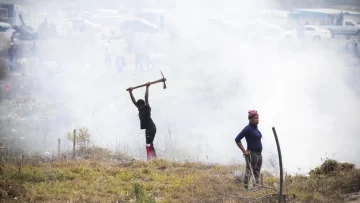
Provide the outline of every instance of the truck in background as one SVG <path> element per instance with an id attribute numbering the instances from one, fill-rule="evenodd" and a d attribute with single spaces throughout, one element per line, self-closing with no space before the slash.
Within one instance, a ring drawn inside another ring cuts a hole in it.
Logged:
<path id="1" fill-rule="evenodd" d="M 330 31 L 333 37 L 337 35 L 351 36 L 358 35 L 360 36 L 360 12 L 348 11 L 344 10 L 332 9 L 293 9 L 289 14 L 289 19 L 293 22 L 298 25 L 315 25 L 326 29 Z"/>
<path id="2" fill-rule="evenodd" d="M 360 22 L 356 22 L 355 20 L 349 19 L 344 19 L 346 20 L 342 20 L 341 24 L 333 25 L 319 25 L 322 27 L 328 29 L 331 33 L 333 37 L 336 35 L 356 35 L 360 36 Z"/>

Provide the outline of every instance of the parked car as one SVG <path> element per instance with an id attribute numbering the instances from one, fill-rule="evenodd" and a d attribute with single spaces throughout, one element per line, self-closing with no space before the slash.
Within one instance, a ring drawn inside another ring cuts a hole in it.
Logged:
<path id="1" fill-rule="evenodd" d="M 329 30 L 322 27 L 311 25 L 308 25 L 304 26 L 304 38 L 308 40 L 317 40 L 326 39 L 330 39 L 332 38 L 332 34 Z"/>
<path id="2" fill-rule="evenodd" d="M 256 28 L 253 30 L 249 30 L 247 31 L 251 31 L 252 38 L 258 41 L 262 41 L 275 42 L 286 40 L 297 39 L 298 37 L 296 30 L 294 29 L 287 30 L 278 25 L 274 24 L 270 24 L 266 22 L 261 21 L 257 23 L 256 24 Z"/>

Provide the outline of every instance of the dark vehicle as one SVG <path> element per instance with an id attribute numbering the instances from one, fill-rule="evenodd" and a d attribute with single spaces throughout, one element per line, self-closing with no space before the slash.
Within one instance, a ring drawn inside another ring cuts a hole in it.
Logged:
<path id="1" fill-rule="evenodd" d="M 14 25 L 12 28 L 15 30 L 12 35 L 12 41 L 14 38 L 18 38 L 24 40 L 36 40 L 38 37 L 36 32 L 30 27 L 26 26 L 26 25 L 23 20 L 22 15 L 19 15 L 20 21 L 21 21 L 21 25 L 20 26 Z"/>
<path id="2" fill-rule="evenodd" d="M 19 15 L 20 21 L 21 21 L 21 25 L 19 26 L 15 25 L 12 27 L 15 31 L 13 32 L 12 39 L 17 38 L 23 40 L 36 40 L 40 38 L 44 38 L 55 37 L 59 35 L 56 31 L 56 27 L 54 25 L 50 25 L 45 18 L 45 21 L 38 27 L 37 31 L 36 31 L 32 28 L 26 25 L 22 17 L 22 15 Z"/>

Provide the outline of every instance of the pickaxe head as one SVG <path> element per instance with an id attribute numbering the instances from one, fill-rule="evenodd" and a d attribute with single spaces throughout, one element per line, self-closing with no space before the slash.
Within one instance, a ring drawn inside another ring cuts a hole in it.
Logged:
<path id="1" fill-rule="evenodd" d="M 166 89 L 166 82 L 165 84 L 166 79 L 161 71 L 160 71 L 162 75 L 163 79 L 162 78 L 163 82 L 163 89 Z"/>

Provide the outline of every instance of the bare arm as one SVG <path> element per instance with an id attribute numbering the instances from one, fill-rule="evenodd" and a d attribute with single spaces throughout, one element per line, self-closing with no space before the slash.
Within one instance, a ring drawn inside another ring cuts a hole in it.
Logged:
<path id="1" fill-rule="evenodd" d="M 131 99 L 134 105 L 137 107 L 136 101 L 132 93 L 132 89 L 129 90 L 129 91 Z"/>
<path id="2" fill-rule="evenodd" d="M 150 85 L 151 84 L 147 83 L 145 95 L 145 104 L 149 106 L 149 102 L 148 98 L 149 94 L 149 87 Z"/>
<path id="3" fill-rule="evenodd" d="M 239 148 L 240 148 L 244 155 L 245 154 L 246 156 L 247 153 L 241 142 L 241 141 L 237 143 L 236 143 Z"/>

